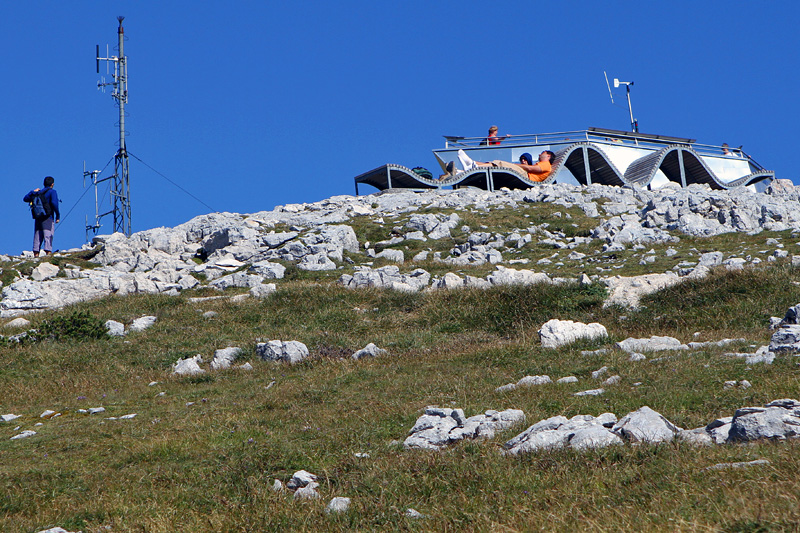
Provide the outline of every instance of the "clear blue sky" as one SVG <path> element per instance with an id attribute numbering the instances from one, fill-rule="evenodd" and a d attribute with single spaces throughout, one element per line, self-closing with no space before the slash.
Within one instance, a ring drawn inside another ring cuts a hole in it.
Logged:
<path id="1" fill-rule="evenodd" d="M 388 162 L 436 168 L 431 149 L 444 146 L 442 135 L 481 136 L 492 123 L 511 134 L 575 130 L 593 126 L 629 129 L 623 89 L 617 90 L 618 105 L 611 105 L 603 74 L 633 82 L 633 110 L 642 132 L 695 138 L 702 143 L 739 145 L 779 177 L 800 181 L 796 132 L 800 115 L 800 2 L 792 0 L 761 2 L 727 1 L 573 1 L 553 2 L 388 1 L 289 2 L 241 0 L 222 2 L 56 0 L 0 3 L 0 107 L 1 253 L 16 254 L 31 247 L 32 221 L 21 196 L 52 174 L 61 199 L 62 221 L 56 232 L 56 248 L 77 247 L 84 242 L 85 215 L 94 216 L 93 192 L 81 199 L 83 161 L 89 169 L 102 169 L 117 150 L 117 110 L 111 96 L 96 90 L 95 45 L 116 47 L 117 15 L 124 15 L 129 72 L 128 151 L 204 202 L 200 203 L 133 158 L 130 164 L 133 230 L 174 225 L 210 211 L 255 212 L 282 204 L 317 201 L 338 194 L 354 194 L 353 176 Z M 100 233 L 112 231 L 110 216 Z"/>

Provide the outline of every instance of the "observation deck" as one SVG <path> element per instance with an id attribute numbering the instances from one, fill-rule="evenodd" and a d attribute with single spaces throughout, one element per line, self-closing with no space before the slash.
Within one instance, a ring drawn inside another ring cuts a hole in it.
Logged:
<path id="1" fill-rule="evenodd" d="M 597 184 L 657 188 L 672 182 L 684 187 L 694 184 L 704 184 L 719 190 L 746 186 L 762 192 L 776 176 L 740 149 L 732 149 L 726 154 L 721 146 L 700 144 L 694 139 L 590 127 L 585 130 L 501 137 L 498 144 L 488 144 L 485 137 L 445 136 L 445 148 L 432 150 L 443 172 L 449 162 L 454 161 L 458 173 L 443 180 L 426 178 L 401 165 L 387 164 L 355 177 L 356 195 L 360 183 L 370 185 L 380 190 L 399 188 L 418 190 L 469 187 L 493 190 L 503 187 L 525 189 L 545 183 Z M 532 182 L 525 173 L 506 168 L 481 167 L 467 171 L 460 171 L 457 154 L 462 149 L 475 161 L 501 160 L 516 163 L 522 153 L 531 153 L 535 162 L 540 152 L 548 150 L 556 154 L 551 173 L 544 182 Z"/>

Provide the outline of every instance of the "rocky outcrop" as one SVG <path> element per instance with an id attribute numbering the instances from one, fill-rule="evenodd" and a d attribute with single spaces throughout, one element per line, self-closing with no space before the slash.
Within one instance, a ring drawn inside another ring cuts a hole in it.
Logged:
<path id="1" fill-rule="evenodd" d="M 707 236 L 736 231 L 754 233 L 763 230 L 800 230 L 800 191 L 784 184 L 760 195 L 743 188 L 716 192 L 701 186 L 651 190 L 595 185 L 584 187 L 556 184 L 522 190 L 493 192 L 465 189 L 451 191 L 399 192 L 361 197 L 337 196 L 315 203 L 287 205 L 249 215 L 214 213 L 200 216 L 173 228 L 156 228 L 126 236 L 119 234 L 99 236 L 93 242 L 95 269 L 82 269 L 74 265 L 59 267 L 43 261 L 30 275 L 3 286 L 0 316 L 9 317 L 34 310 L 51 309 L 111 294 L 155 293 L 176 294 L 206 283 L 218 289 L 247 288 L 253 296 L 267 296 L 271 291 L 263 281 L 283 279 L 287 262 L 302 270 L 320 271 L 338 269 L 353 262 L 353 270 L 342 274 L 341 283 L 348 287 L 382 287 L 413 292 L 427 288 L 490 287 L 494 285 L 553 283 L 548 273 L 508 268 L 515 251 L 532 243 L 567 250 L 602 240 L 604 253 L 679 240 L 681 235 Z M 494 209 L 513 208 L 522 202 L 552 203 L 581 209 L 587 216 L 599 219 L 590 236 L 569 236 L 542 223 L 504 233 L 487 228 L 472 232 L 457 214 L 435 213 L 439 210 Z M 642 296 L 678 283 L 683 279 L 702 276 L 715 267 L 739 268 L 762 261 L 759 257 L 726 257 L 711 251 L 673 271 L 633 277 L 593 276 L 610 287 L 608 303 L 636 307 Z M 497 270 L 485 278 L 451 274 L 434 278 L 420 268 L 402 272 L 396 267 L 371 268 L 367 263 L 379 257 L 401 264 L 409 260 L 396 246 L 407 241 L 440 241 L 458 235 L 464 237 L 449 252 L 419 252 L 412 260 L 431 260 L 456 266 L 496 264 Z M 359 242 L 350 222 L 365 216 L 382 225 L 386 217 L 402 217 L 401 223 L 390 230 L 392 237 L 379 243 Z M 574 250 L 567 261 L 595 262 L 596 257 Z M 765 257 L 768 261 L 789 255 L 776 244 L 776 250 Z M 642 254 L 644 264 L 655 259 L 653 255 Z M 553 262 L 545 257 L 538 262 L 544 267 Z M 424 207 L 427 213 L 413 213 Z"/>
<path id="2" fill-rule="evenodd" d="M 496 431 L 503 430 L 523 421 L 525 417 L 523 411 L 512 409 L 500 412 L 492 410 L 487 411 L 483 414 L 466 418 L 462 409 L 428 407 L 423 415 L 416 422 L 403 444 L 406 449 L 417 448 L 435 450 L 464 439 L 485 438 L 492 438 Z"/>
<path id="3" fill-rule="evenodd" d="M 636 444 L 657 444 L 671 441 L 676 438 L 684 442 L 697 445 L 731 444 L 763 439 L 780 440 L 800 437 L 800 401 L 792 399 L 784 399 L 771 402 L 763 407 L 748 407 L 737 410 L 734 416 L 715 420 L 704 427 L 691 430 L 684 430 L 676 426 L 659 413 L 646 406 L 628 414 L 619 420 L 611 413 L 605 413 L 597 417 L 589 415 L 578 415 L 568 419 L 561 415 L 542 420 L 531 426 L 523 432 L 505 443 L 505 453 L 512 455 L 553 449 L 568 448 L 583 450 L 627 443 Z"/>

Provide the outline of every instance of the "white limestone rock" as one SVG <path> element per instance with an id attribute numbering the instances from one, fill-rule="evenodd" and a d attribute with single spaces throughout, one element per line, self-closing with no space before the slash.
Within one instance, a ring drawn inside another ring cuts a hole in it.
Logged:
<path id="1" fill-rule="evenodd" d="M 198 354 L 193 357 L 179 360 L 173 366 L 173 374 L 180 375 L 192 375 L 204 373 L 204 370 L 198 365 L 203 362 L 201 354 Z"/>
<path id="2" fill-rule="evenodd" d="M 18 317 L 10 321 L 3 325 L 4 329 L 22 329 L 27 328 L 31 325 L 30 321 L 22 317 Z"/>
<path id="3" fill-rule="evenodd" d="M 285 232 L 275 233 L 273 232 L 262 236 L 261 238 L 264 244 L 269 248 L 277 248 L 296 238 L 300 233 L 292 231 L 294 232 Z"/>
<path id="4" fill-rule="evenodd" d="M 451 238 L 451 227 L 449 223 L 443 223 L 438 224 L 428 235 L 428 239 L 437 240 L 445 238 Z"/>
<path id="5" fill-rule="evenodd" d="M 415 519 L 421 519 L 425 518 L 425 515 L 416 510 L 412 508 L 408 508 L 404 514 L 406 518 L 417 520 Z"/>
<path id="6" fill-rule="evenodd" d="M 319 486 L 315 481 L 297 489 L 293 495 L 293 499 L 298 500 L 314 500 L 322 498 L 317 489 Z"/>
<path id="7" fill-rule="evenodd" d="M 261 261 L 254 263 L 250 266 L 248 271 L 265 279 L 283 279 L 284 277 L 286 268 L 282 264 L 268 261 Z"/>
<path id="8" fill-rule="evenodd" d="M 340 513 L 348 511 L 351 503 L 351 499 L 347 497 L 334 497 L 328 504 L 325 509 L 326 514 L 336 513 Z"/>
<path id="9" fill-rule="evenodd" d="M 416 269 L 407 274 L 401 274 L 397 265 L 388 265 L 374 270 L 368 267 L 357 267 L 353 275 L 345 274 L 340 277 L 339 282 L 347 288 L 364 288 L 375 287 L 396 290 L 414 292 L 424 289 L 429 284 L 430 274 L 422 269 Z"/>
<path id="10" fill-rule="evenodd" d="M 32 270 L 31 277 L 34 281 L 42 281 L 56 277 L 59 271 L 59 267 L 48 262 L 42 262 L 37 267 Z"/>
<path id="11" fill-rule="evenodd" d="M 777 329 L 772 335 L 769 346 L 770 353 L 795 355 L 800 354 L 800 325 L 792 324 L 784 324 Z"/>
<path id="12" fill-rule="evenodd" d="M 500 412 L 488 409 L 484 414 L 466 418 L 462 409 L 427 407 L 425 412 L 417 421 L 402 445 L 407 449 L 420 449 L 437 450 L 449 444 L 463 439 L 490 438 L 494 436 L 495 432 L 506 429 L 524 420 L 525 416 L 521 410 L 511 409 Z"/>
<path id="13" fill-rule="evenodd" d="M 158 318 L 154 316 L 142 316 L 142 317 L 135 319 L 129 328 L 130 331 L 135 331 L 137 332 L 142 331 L 154 325 Z"/>
<path id="14" fill-rule="evenodd" d="M 742 338 L 736 339 L 722 339 L 717 341 L 695 342 L 689 342 L 688 345 L 689 349 L 693 350 L 697 350 L 702 349 L 708 347 L 723 347 L 729 344 L 733 343 L 742 342 L 746 342 L 746 339 Z"/>
<path id="15" fill-rule="evenodd" d="M 542 325 L 539 331 L 542 346 L 546 348 L 556 348 L 570 344 L 580 339 L 594 339 L 608 336 L 606 328 L 602 324 L 596 323 L 585 324 L 580 322 L 574 322 L 570 320 L 564 320 L 552 319 Z"/>
<path id="16" fill-rule="evenodd" d="M 523 432 L 505 443 L 506 454 L 513 455 L 551 449 L 558 449 L 568 447 L 578 450 L 586 450 L 610 445 L 621 444 L 622 440 L 608 429 L 616 421 L 616 417 L 610 413 L 606 413 L 596 418 L 590 415 L 577 415 L 569 419 L 563 416 L 557 416 L 542 420 L 531 426 Z"/>
<path id="17" fill-rule="evenodd" d="M 386 249 L 375 255 L 375 258 L 384 258 L 390 261 L 398 263 L 404 263 L 405 259 L 403 251 L 395 249 Z"/>
<path id="18" fill-rule="evenodd" d="M 218 289 L 223 290 L 233 287 L 244 288 L 250 288 L 261 285 L 264 281 L 264 277 L 259 275 L 248 274 L 244 272 L 237 272 L 216 279 L 210 282 L 209 285 Z"/>
<path id="19" fill-rule="evenodd" d="M 593 389 L 574 393 L 574 396 L 580 397 L 585 396 L 595 396 L 602 395 L 605 391 L 605 389 L 601 388 L 597 388 L 599 389 Z"/>
<path id="20" fill-rule="evenodd" d="M 747 261 L 743 258 L 730 258 L 724 261 L 723 260 L 723 265 L 729 270 L 742 270 Z"/>
<path id="21" fill-rule="evenodd" d="M 265 298 L 276 292 L 277 288 L 275 283 L 263 284 L 263 283 L 250 287 L 249 291 L 249 295 L 255 298 Z"/>
<path id="22" fill-rule="evenodd" d="M 715 420 L 708 424 L 704 429 L 709 436 L 714 444 L 724 444 L 728 439 L 732 423 L 733 417 L 723 417 Z"/>
<path id="23" fill-rule="evenodd" d="M 768 364 L 772 364 L 776 356 L 774 352 L 770 351 L 768 346 L 763 346 L 759 348 L 753 353 L 727 352 L 723 354 L 724 356 L 744 358 L 747 365 L 751 365 L 761 363 Z"/>
<path id="24" fill-rule="evenodd" d="M 674 285 L 680 282 L 681 278 L 676 274 L 672 272 L 668 272 L 663 274 L 648 274 L 640 276 L 630 277 L 618 276 L 606 279 L 609 295 L 607 299 L 604 303 L 604 307 L 612 305 L 617 305 L 634 308 L 639 307 L 641 297 Z"/>
<path id="25" fill-rule="evenodd" d="M 553 383 L 550 377 L 546 375 L 541 375 L 529 376 L 531 375 L 521 378 L 516 384 L 517 387 L 528 386 L 532 386 L 548 384 Z"/>
<path id="26" fill-rule="evenodd" d="M 637 443 L 653 443 L 667 442 L 673 440 L 681 428 L 677 427 L 660 414 L 645 405 L 642 408 L 627 415 L 620 420 L 612 429 L 617 434 L 629 441 Z"/>
<path id="27" fill-rule="evenodd" d="M 273 340 L 266 343 L 258 343 L 256 347 L 256 353 L 262 360 L 279 361 L 295 364 L 309 357 L 309 351 L 304 343 L 297 341 L 287 341 Z"/>
<path id="28" fill-rule="evenodd" d="M 711 436 L 706 430 L 707 429 L 701 427 L 691 430 L 682 430 L 677 433 L 676 437 L 678 441 L 697 446 L 710 446 L 714 444 L 714 442 Z"/>
<path id="29" fill-rule="evenodd" d="M 438 289 L 455 289 L 464 287 L 465 285 L 464 279 L 453 273 L 446 273 L 443 277 L 436 280 L 432 283 L 432 287 Z"/>
<path id="30" fill-rule="evenodd" d="M 719 463 L 705 469 L 706 470 L 711 470 L 734 469 L 745 468 L 749 467 L 766 465 L 771 464 L 769 460 L 763 459 L 749 461 L 743 462 L 739 462 Z"/>
<path id="31" fill-rule="evenodd" d="M 687 350 L 688 346 L 682 343 L 677 339 L 667 336 L 652 336 L 649 338 L 628 338 L 615 344 L 617 348 L 626 352 L 631 353 L 655 351 L 674 350 Z"/>
<path id="32" fill-rule="evenodd" d="M 210 366 L 212 370 L 228 369 L 233 363 L 244 351 L 238 347 L 228 347 L 221 349 L 215 350 Z"/>
<path id="33" fill-rule="evenodd" d="M 388 352 L 384 349 L 379 348 L 373 343 L 369 343 L 368 345 L 354 353 L 353 353 L 351 357 L 356 360 L 366 357 L 377 357 L 385 354 Z"/>
<path id="34" fill-rule="evenodd" d="M 482 278 L 478 278 L 470 275 L 466 275 L 464 279 L 464 286 L 469 288 L 486 289 L 490 288 L 492 285 L 489 281 Z"/>
<path id="35" fill-rule="evenodd" d="M 698 266 L 711 267 L 718 266 L 722 264 L 724 256 L 722 252 L 717 251 L 715 252 L 709 252 L 701 254 L 699 259 Z"/>
<path id="36" fill-rule="evenodd" d="M 601 448 L 613 445 L 619 445 L 623 444 L 622 439 L 618 436 L 604 427 L 599 425 L 592 425 L 588 427 L 579 429 L 574 432 L 569 440 L 569 446 L 574 449 L 580 451 Z"/>
<path id="37" fill-rule="evenodd" d="M 734 415 L 728 436 L 728 442 L 738 442 L 765 439 L 783 440 L 787 438 L 797 438 L 800 434 L 800 401 L 792 399 L 785 399 L 771 402 L 764 407 L 746 407 L 737 410 Z"/>
<path id="38" fill-rule="evenodd" d="M 493 285 L 529 285 L 541 283 L 552 283 L 552 281 L 546 273 L 538 273 L 525 269 L 519 270 L 498 266 L 496 271 L 488 275 L 486 279 Z"/>
<path id="39" fill-rule="evenodd" d="M 109 336 L 113 336 L 116 337 L 125 335 L 125 327 L 122 323 L 112 320 L 107 320 L 104 325 Z"/>
<path id="40" fill-rule="evenodd" d="M 0 300 L 0 310 L 3 316 L 14 316 L 14 312 L 42 309 L 54 309 L 80 302 L 99 298 L 112 293 L 113 288 L 110 282 L 111 274 L 103 272 L 94 273 L 92 278 L 74 280 L 64 279 L 56 279 L 37 282 L 30 280 L 22 279 L 2 288 L 2 300 Z"/>
<path id="41" fill-rule="evenodd" d="M 300 470 L 295 472 L 292 477 L 286 485 L 290 490 L 295 490 L 306 486 L 312 483 L 316 483 L 318 479 L 316 475 L 304 470 Z"/>
<path id="42" fill-rule="evenodd" d="M 356 254 L 359 250 L 359 244 L 355 232 L 351 226 L 342 224 L 340 225 L 326 225 L 321 229 L 320 234 L 323 242 L 331 245 L 337 248 Z"/>
<path id="43" fill-rule="evenodd" d="M 334 270 L 337 268 L 335 263 L 330 259 L 326 253 L 322 252 L 323 253 L 311 254 L 305 255 L 297 265 L 298 268 L 302 270 L 313 271 L 319 271 Z"/>

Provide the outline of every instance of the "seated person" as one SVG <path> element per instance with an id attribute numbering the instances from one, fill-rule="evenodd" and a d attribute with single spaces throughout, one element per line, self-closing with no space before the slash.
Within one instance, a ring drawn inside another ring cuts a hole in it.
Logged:
<path id="1" fill-rule="evenodd" d="M 537 164 L 533 163 L 531 154 L 527 153 L 523 153 L 520 157 L 520 163 L 516 164 L 497 160 L 489 162 L 476 162 L 469 158 L 463 150 L 459 150 L 458 155 L 461 162 L 465 170 L 471 170 L 477 167 L 499 167 L 510 168 L 527 175 L 528 179 L 532 181 L 539 182 L 545 181 L 552 171 L 552 164 L 555 159 L 555 153 L 551 151 L 547 150 L 540 153 Z"/>
<path id="2" fill-rule="evenodd" d="M 735 157 L 733 158 L 739 157 L 737 153 L 734 151 L 732 151 L 727 143 L 723 143 L 721 146 L 723 156 L 728 157 Z"/>
<path id="3" fill-rule="evenodd" d="M 481 143 L 482 146 L 499 145 L 503 139 L 510 137 L 510 135 L 498 136 L 498 127 L 493 124 L 488 131 L 488 135 Z"/>

